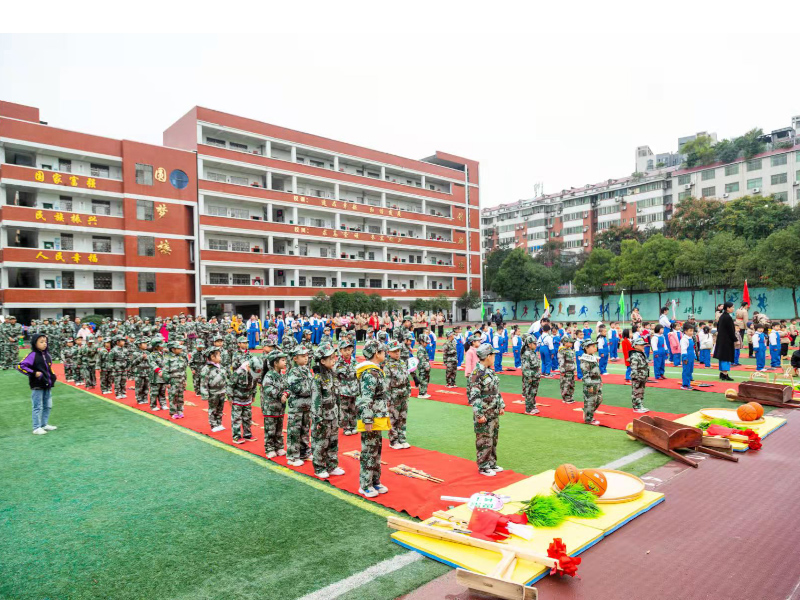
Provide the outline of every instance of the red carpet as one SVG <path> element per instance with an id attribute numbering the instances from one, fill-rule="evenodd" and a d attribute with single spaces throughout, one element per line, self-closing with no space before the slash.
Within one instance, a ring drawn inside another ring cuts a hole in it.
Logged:
<path id="1" fill-rule="evenodd" d="M 416 447 L 403 450 L 392 450 L 389 446 L 388 439 L 384 438 L 382 460 L 389 464 L 383 465 L 382 482 L 390 491 L 373 499 L 377 503 L 397 511 L 403 511 L 413 517 L 422 519 L 430 517 L 434 511 L 446 508 L 446 503 L 438 499 L 442 495 L 465 497 L 482 490 L 503 488 L 528 476 L 507 470 L 490 479 L 479 474 L 475 462 L 466 459 Z M 233 444 L 230 426 L 230 404 L 226 403 L 223 423 L 228 429 L 218 433 L 211 433 L 204 401 L 192 392 L 185 392 L 184 419 L 171 420 L 167 411 L 151 411 L 148 405 L 136 405 L 134 390 L 128 390 L 128 399 L 116 400 L 112 394 L 107 393 L 104 397 L 169 421 L 178 425 L 259 456 L 265 457 L 263 442 L 263 417 L 258 406 L 253 406 L 253 434 L 258 440 L 240 445 Z M 361 449 L 360 435 L 346 436 L 339 434 L 340 466 L 346 471 L 345 475 L 334 477 L 327 481 L 333 486 L 354 494 L 359 492 L 359 462 L 348 456 L 343 456 L 343 452 Z M 404 464 L 445 480 L 441 485 L 395 474 L 388 468 Z M 280 465 L 313 477 L 313 467 L 310 459 L 301 467 L 287 467 L 285 457 L 277 457 L 271 460 Z M 60 381 L 64 383 L 63 365 L 54 363 L 53 367 Z M 471 427 L 463 432 L 465 436 L 473 436 Z M 89 392 L 100 396 L 99 387 Z"/>
<path id="2" fill-rule="evenodd" d="M 542 397 L 537 397 L 537 407 L 541 410 L 539 414 L 531 417 L 541 417 L 579 423 L 583 423 L 582 400 L 577 399 L 579 394 L 577 394 L 575 403 L 568 405 L 557 399 Z M 595 413 L 602 426 L 623 431 L 640 413 L 634 413 L 630 407 L 622 407 L 607 405 L 602 405 L 599 410 L 603 414 Z M 446 386 L 429 384 L 428 391 L 432 400 L 467 406 L 466 393 L 465 388 L 446 388 Z M 525 413 L 524 399 L 523 395 L 503 392 L 502 396 L 506 404 L 506 411 L 513 413 Z M 670 420 L 674 420 L 684 415 L 652 411 L 646 414 L 659 416 Z M 412 396 L 416 397 L 418 391 L 415 387 L 412 391 Z M 577 386 L 576 392 L 580 393 L 580 386 Z"/>

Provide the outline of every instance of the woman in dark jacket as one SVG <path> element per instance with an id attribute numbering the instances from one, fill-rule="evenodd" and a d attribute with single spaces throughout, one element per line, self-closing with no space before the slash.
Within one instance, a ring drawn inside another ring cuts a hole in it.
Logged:
<path id="1" fill-rule="evenodd" d="M 731 368 L 731 364 L 735 359 L 735 344 L 737 339 L 734 321 L 731 315 L 733 311 L 733 302 L 726 302 L 723 307 L 723 311 L 717 323 L 717 333 L 716 346 L 713 355 L 719 362 L 720 379 L 724 381 L 734 381 L 728 374 Z"/>
<path id="2" fill-rule="evenodd" d="M 45 434 L 49 431 L 57 430 L 56 426 L 47 424 L 52 406 L 51 391 L 57 378 L 52 369 L 52 360 L 48 351 L 48 339 L 46 335 L 40 334 L 34 334 L 31 339 L 32 351 L 22 362 L 17 365 L 17 370 L 28 376 L 31 390 L 32 406 L 33 433 L 37 435 Z"/>

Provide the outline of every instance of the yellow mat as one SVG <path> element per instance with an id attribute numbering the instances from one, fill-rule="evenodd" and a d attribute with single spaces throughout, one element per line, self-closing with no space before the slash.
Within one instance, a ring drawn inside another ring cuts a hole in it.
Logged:
<path id="1" fill-rule="evenodd" d="M 778 429 L 786 424 L 786 419 L 764 415 L 765 422 L 760 424 L 749 427 L 758 434 L 763 439 Z M 675 422 L 695 427 L 700 423 L 705 420 L 699 411 L 674 420 Z M 732 449 L 737 452 L 744 452 L 748 450 L 748 445 L 741 442 L 731 441 Z"/>
<path id="2" fill-rule="evenodd" d="M 663 494 L 645 491 L 644 495 L 635 501 L 617 504 L 601 505 L 603 515 L 597 519 L 569 518 L 556 528 L 535 528 L 535 535 L 530 541 L 515 537 L 511 538 L 513 545 L 546 555 L 547 548 L 554 538 L 561 538 L 567 548 L 567 553 L 572 556 L 579 554 L 598 542 L 604 537 L 664 500 Z M 397 543 L 446 564 L 486 574 L 493 570 L 501 556 L 497 553 L 405 532 L 395 532 L 391 537 Z M 537 493 L 550 493 L 555 471 L 549 470 L 495 491 L 498 495 L 510 496 L 513 500 L 527 500 Z M 548 569 L 537 564 L 519 560 L 511 578 L 513 582 L 531 584 L 547 574 Z M 465 505 L 460 505 L 446 512 L 459 519 L 468 521 L 472 511 Z M 501 512 L 508 514 L 517 512 L 522 504 L 513 502 L 506 505 Z"/>

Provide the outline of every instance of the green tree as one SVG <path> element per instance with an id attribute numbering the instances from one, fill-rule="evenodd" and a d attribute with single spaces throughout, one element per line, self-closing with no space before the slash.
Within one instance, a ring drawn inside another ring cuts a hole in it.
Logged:
<path id="1" fill-rule="evenodd" d="M 416 298 L 410 305 L 410 310 L 413 312 L 427 312 L 430 308 L 430 304 L 428 300 L 420 298 Z"/>
<path id="2" fill-rule="evenodd" d="M 369 304 L 369 312 L 375 312 L 381 314 L 385 308 L 385 302 L 381 296 L 377 293 L 373 293 L 368 296 Z"/>
<path id="3" fill-rule="evenodd" d="M 370 312 L 370 298 L 366 293 L 358 291 L 360 292 L 354 292 L 350 294 L 351 311 L 356 313 L 363 312 Z"/>
<path id="4" fill-rule="evenodd" d="M 686 155 L 684 166 L 687 168 L 692 168 L 698 166 L 708 165 L 714 162 L 716 158 L 712 139 L 708 136 L 702 135 L 688 142 L 681 147 L 680 152 Z"/>
<path id="5" fill-rule="evenodd" d="M 511 252 L 511 249 L 500 248 L 502 249 L 496 249 L 487 255 L 483 267 L 483 274 L 484 288 L 487 290 L 494 290 L 494 280 L 501 265 Z"/>
<path id="6" fill-rule="evenodd" d="M 594 243 L 594 248 L 603 248 L 610 251 L 615 255 L 620 255 L 622 241 L 628 239 L 638 240 L 641 244 L 646 240 L 648 235 L 647 230 L 639 229 L 629 225 L 621 226 L 612 225 L 607 229 L 595 236 Z"/>
<path id="7" fill-rule="evenodd" d="M 550 239 L 542 245 L 540 249 L 535 255 L 534 260 L 548 267 L 559 267 L 560 265 L 563 246 L 563 242 L 555 239 Z"/>
<path id="8" fill-rule="evenodd" d="M 678 239 L 689 239 L 695 241 L 712 237 L 719 228 L 719 222 L 722 215 L 724 204 L 719 200 L 700 198 L 701 199 L 689 198 L 680 202 L 675 211 L 673 218 L 665 223 L 664 232 L 666 236 Z"/>
<path id="9" fill-rule="evenodd" d="M 644 264 L 645 258 L 642 251 L 642 245 L 636 239 L 622 240 L 621 248 L 619 256 L 613 256 L 608 250 L 611 260 L 609 268 L 608 279 L 616 282 L 617 291 L 627 290 L 631 292 L 643 289 L 646 276 L 646 270 Z"/>
<path id="10" fill-rule="evenodd" d="M 456 302 L 457 307 L 463 310 L 478 309 L 481 305 L 481 296 L 479 292 L 475 290 L 470 290 L 463 293 Z"/>
<path id="11" fill-rule="evenodd" d="M 695 312 L 695 290 L 702 286 L 707 272 L 706 245 L 703 240 L 696 242 L 689 240 L 681 240 L 678 254 L 675 260 L 675 266 L 677 273 L 687 278 L 687 284 L 691 288 L 692 308 L 692 312 Z"/>
<path id="12" fill-rule="evenodd" d="M 428 302 L 428 306 L 430 311 L 437 312 L 441 311 L 443 312 L 451 310 L 452 304 L 445 294 L 438 294 L 435 298 L 431 298 Z"/>
<path id="13" fill-rule="evenodd" d="M 584 264 L 575 274 L 574 283 L 578 290 L 586 292 L 596 289 L 599 293 L 603 302 L 608 285 L 605 285 L 614 281 L 614 256 L 612 252 L 603 248 L 595 248 L 588 256 Z"/>
<path id="14" fill-rule="evenodd" d="M 666 237 L 659 233 L 651 236 L 641 247 L 641 254 L 643 258 L 644 286 L 648 291 L 658 294 L 659 306 L 662 306 L 661 294 L 668 290 L 667 281 L 676 275 L 675 261 L 680 251 L 680 243 L 675 239 Z"/>
<path id="15" fill-rule="evenodd" d="M 762 140 L 763 134 L 763 130 L 760 128 L 754 128 L 735 140 L 734 142 L 739 149 L 743 153 L 744 157 L 748 159 L 765 151 L 766 147 L 766 143 Z"/>
<path id="16" fill-rule="evenodd" d="M 715 235 L 706 245 L 707 283 L 714 287 L 723 288 L 723 297 L 727 297 L 727 289 L 742 284 L 744 279 L 741 275 L 740 258 L 749 252 L 747 241 L 726 230 Z"/>
<path id="17" fill-rule="evenodd" d="M 796 213 L 788 206 L 772 197 L 750 196 L 745 196 L 725 203 L 718 224 L 715 229 L 721 231 L 728 232 L 752 242 L 765 239 L 773 232 L 784 228 L 796 218 Z"/>
<path id="18" fill-rule="evenodd" d="M 334 314 L 336 313 L 345 314 L 353 311 L 351 300 L 351 294 L 343 291 L 337 291 L 332 294 L 330 299 L 331 301 L 331 309 Z"/>
<path id="19" fill-rule="evenodd" d="M 330 297 L 322 291 L 320 291 L 313 296 L 309 304 L 309 306 L 311 313 L 317 313 L 321 315 L 330 314 L 332 310 L 332 305 Z"/>
<path id="20" fill-rule="evenodd" d="M 533 260 L 531 256 L 521 247 L 513 250 L 503 262 L 496 276 L 494 283 L 494 292 L 518 305 L 519 301 L 539 298 L 545 295 L 554 296 L 558 288 L 558 277 L 556 272 Z"/>
<path id="21" fill-rule="evenodd" d="M 761 271 L 761 283 L 771 288 L 784 287 L 791 289 L 795 315 L 798 319 L 797 298 L 797 289 L 800 285 L 800 223 L 794 223 L 789 227 L 773 233 L 760 243 L 748 258 L 752 261 L 751 266 Z"/>
<path id="22" fill-rule="evenodd" d="M 395 311 L 399 311 L 401 307 L 400 303 L 396 300 L 391 298 L 384 301 L 384 310 L 390 313 Z"/>
<path id="23" fill-rule="evenodd" d="M 725 139 L 716 144 L 714 148 L 717 160 L 722 163 L 730 163 L 737 159 L 740 153 L 740 149 L 735 140 L 733 141 Z"/>

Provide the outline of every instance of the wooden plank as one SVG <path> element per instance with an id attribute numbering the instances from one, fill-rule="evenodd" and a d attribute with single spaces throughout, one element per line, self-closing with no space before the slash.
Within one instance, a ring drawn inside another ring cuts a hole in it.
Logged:
<path id="1" fill-rule="evenodd" d="M 470 589 L 486 593 L 509 600 L 538 600 L 538 592 L 537 588 L 531 587 L 505 580 L 500 580 L 492 577 L 461 569 L 456 569 L 456 582 Z"/>

